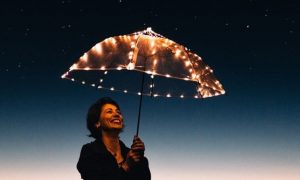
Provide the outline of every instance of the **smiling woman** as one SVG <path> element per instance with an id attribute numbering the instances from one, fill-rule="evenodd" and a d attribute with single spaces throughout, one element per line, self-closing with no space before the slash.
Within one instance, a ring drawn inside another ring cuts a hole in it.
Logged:
<path id="1" fill-rule="evenodd" d="M 144 144 L 140 138 L 136 136 L 134 138 L 130 149 L 125 146 L 123 142 L 119 138 L 119 133 L 122 132 L 124 125 L 123 117 L 118 104 L 110 98 L 105 97 L 100 99 L 90 107 L 87 117 L 87 127 L 91 133 L 90 136 L 96 139 L 95 141 L 84 145 L 82 148 L 79 160 L 77 164 L 77 168 L 81 175 L 82 179 L 89 180 L 97 179 L 108 180 L 136 180 L 141 179 L 146 180 L 150 180 L 151 176 L 147 159 L 144 155 L 145 148 Z"/>

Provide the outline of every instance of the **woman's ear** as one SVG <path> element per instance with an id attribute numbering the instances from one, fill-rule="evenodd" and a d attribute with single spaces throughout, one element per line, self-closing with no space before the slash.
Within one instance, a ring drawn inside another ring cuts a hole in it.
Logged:
<path id="1" fill-rule="evenodd" d="M 95 127 L 98 128 L 99 128 L 101 124 L 100 125 L 100 121 L 99 121 L 95 123 Z"/>

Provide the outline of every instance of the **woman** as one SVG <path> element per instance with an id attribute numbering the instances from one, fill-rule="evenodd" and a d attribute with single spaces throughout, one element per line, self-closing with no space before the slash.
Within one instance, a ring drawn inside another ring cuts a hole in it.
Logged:
<path id="1" fill-rule="evenodd" d="M 123 142 L 119 138 L 119 133 L 124 129 L 124 121 L 118 104 L 110 98 L 105 97 L 100 99 L 90 107 L 87 116 L 87 127 L 91 134 L 88 136 L 95 138 L 95 141 L 84 145 L 81 150 L 80 158 L 77 164 L 77 168 L 81 175 L 81 178 L 85 180 L 150 180 L 151 176 L 147 159 L 144 155 L 145 148 L 144 144 L 140 138 L 136 136 L 134 138 L 130 149 L 125 146 Z"/>

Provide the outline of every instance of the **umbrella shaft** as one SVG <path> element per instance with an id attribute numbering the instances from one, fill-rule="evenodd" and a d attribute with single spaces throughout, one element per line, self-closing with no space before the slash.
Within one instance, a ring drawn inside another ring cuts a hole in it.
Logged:
<path id="1" fill-rule="evenodd" d="M 141 73 L 143 74 L 142 78 L 141 89 L 140 94 L 141 92 L 140 96 L 139 109 L 138 118 L 137 127 L 136 136 L 138 136 L 139 132 L 140 119 L 141 111 L 142 102 L 143 96 L 143 89 L 144 85 L 145 73 Z M 144 64 L 144 68 L 145 70 L 145 66 Z"/>

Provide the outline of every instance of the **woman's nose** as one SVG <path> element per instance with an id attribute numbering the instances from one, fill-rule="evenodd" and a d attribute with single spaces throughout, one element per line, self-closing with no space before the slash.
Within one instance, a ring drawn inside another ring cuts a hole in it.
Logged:
<path id="1" fill-rule="evenodd" d="M 119 112 L 114 112 L 114 113 L 113 117 L 114 116 L 120 117 L 121 115 L 121 113 Z"/>

